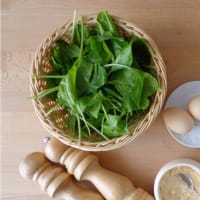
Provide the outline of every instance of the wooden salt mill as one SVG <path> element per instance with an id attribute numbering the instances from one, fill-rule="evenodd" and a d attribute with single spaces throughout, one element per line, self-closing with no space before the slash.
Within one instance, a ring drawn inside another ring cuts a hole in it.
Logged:
<path id="1" fill-rule="evenodd" d="M 88 152 L 72 148 L 67 146 L 63 144 L 59 141 L 53 138 L 51 138 L 47 143 L 46 141 L 45 152 L 46 155 L 51 161 L 65 165 L 69 173 L 74 175 L 76 179 L 80 181 L 82 180 L 86 180 L 91 182 L 105 198 L 107 200 L 155 200 L 152 196 L 141 188 L 135 188 L 131 181 L 126 177 L 101 167 L 96 156 Z"/>
<path id="2" fill-rule="evenodd" d="M 47 192 L 48 193 L 50 197 L 55 198 L 66 200 L 103 200 L 103 199 L 98 193 L 91 190 L 85 189 L 79 186 L 74 184 L 72 177 L 61 167 L 56 166 L 47 159 L 44 154 L 37 152 L 30 154 L 20 163 L 19 168 L 20 173 L 22 177 L 32 179 L 37 182 L 41 187 L 42 190 Z"/>

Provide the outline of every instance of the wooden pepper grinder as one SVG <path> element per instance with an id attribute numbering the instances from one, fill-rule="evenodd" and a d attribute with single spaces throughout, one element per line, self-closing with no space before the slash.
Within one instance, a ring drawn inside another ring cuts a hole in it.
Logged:
<path id="1" fill-rule="evenodd" d="M 46 155 L 51 161 L 65 165 L 69 173 L 74 175 L 77 180 L 87 180 L 91 182 L 99 191 L 104 196 L 106 200 L 155 200 L 152 196 L 141 188 L 135 188 L 131 181 L 126 177 L 108 170 L 103 168 L 99 165 L 98 158 L 94 155 L 88 152 L 83 151 L 69 147 L 63 144 L 59 141 L 55 139 L 51 138 L 47 143 L 46 141 L 45 152 Z"/>
<path id="2" fill-rule="evenodd" d="M 55 198 L 66 200 L 103 200 L 103 198 L 98 193 L 91 190 L 85 189 L 79 186 L 75 185 L 71 176 L 61 167 L 56 166 L 47 159 L 44 154 L 37 152 L 36 152 L 29 155 L 20 163 L 19 168 L 20 173 L 22 177 L 32 179 L 37 182 L 38 182 L 41 187 L 42 190 L 46 191 L 49 195 L 50 197 Z"/>

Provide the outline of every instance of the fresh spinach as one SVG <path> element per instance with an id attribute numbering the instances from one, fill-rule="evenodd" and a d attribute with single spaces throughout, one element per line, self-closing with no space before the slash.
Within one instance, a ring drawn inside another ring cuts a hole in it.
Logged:
<path id="1" fill-rule="evenodd" d="M 140 105 L 141 109 L 144 110 L 148 108 L 150 100 L 149 97 L 150 97 L 154 94 L 155 94 L 158 89 L 158 83 L 155 77 L 154 78 L 151 74 L 144 72 L 140 72 L 143 77 L 144 78 L 142 91 Z"/>
<path id="2" fill-rule="evenodd" d="M 111 61 L 113 56 L 108 47 L 106 43 L 101 41 L 98 36 L 93 36 L 88 39 L 88 44 L 87 53 L 88 51 L 87 59 L 91 62 L 97 64 L 102 64 L 102 65 L 110 62 Z"/>
<path id="3" fill-rule="evenodd" d="M 76 108 L 77 100 L 77 94 L 76 83 L 77 67 L 74 65 L 68 72 L 68 73 L 61 81 L 59 85 L 58 95 L 57 93 L 59 104 L 68 109 L 72 112 L 77 112 L 77 106 Z"/>
<path id="4" fill-rule="evenodd" d="M 122 136 L 123 135 L 128 134 L 128 126 L 125 120 L 123 120 L 121 116 L 115 115 L 113 115 L 109 114 L 108 117 L 103 124 L 103 132 L 104 132 L 106 136 L 111 137 L 111 138 L 114 137 Z"/>
<path id="5" fill-rule="evenodd" d="M 98 92 L 96 91 L 105 84 L 107 79 L 107 74 L 106 70 L 102 67 L 100 65 L 91 63 L 85 60 L 82 60 L 82 62 L 80 66 L 77 70 L 77 87 L 79 96 L 91 94 L 90 93 Z"/>
<path id="6" fill-rule="evenodd" d="M 111 52 L 113 52 L 113 54 L 115 58 L 119 55 L 121 51 L 128 43 L 129 42 L 125 41 L 125 39 L 121 37 L 116 37 L 112 38 L 108 38 L 107 41 L 105 37 L 106 42 L 110 48 Z"/>
<path id="7" fill-rule="evenodd" d="M 123 47 L 120 52 L 116 58 L 117 59 L 113 62 L 115 63 L 123 65 L 131 66 L 132 62 L 133 62 L 132 47 L 132 41 L 130 42 Z"/>
<path id="8" fill-rule="evenodd" d="M 82 33 L 82 25 L 80 24 L 75 24 L 75 26 L 73 32 L 72 40 L 73 44 L 75 44 L 79 46 L 80 46 L 82 37 L 81 35 Z M 88 44 L 88 40 L 90 35 L 90 31 L 88 27 L 87 26 L 83 26 L 83 44 L 86 45 Z"/>
<path id="9" fill-rule="evenodd" d="M 105 12 L 100 12 L 97 16 L 97 20 L 96 18 L 98 29 L 99 27 L 99 31 L 101 35 L 118 36 L 119 36 L 119 34 L 116 26 L 114 22 L 113 21 L 112 17 L 109 15 L 108 11 L 103 11 Z"/>
<path id="10" fill-rule="evenodd" d="M 79 104 L 82 111 L 83 112 L 84 112 L 91 117 L 93 117 L 97 119 L 102 105 L 103 96 L 101 92 L 97 92 L 99 93 L 94 93 L 90 95 L 82 97 L 79 100 Z"/>
<path id="11" fill-rule="evenodd" d="M 122 110 L 126 112 L 130 112 L 132 111 L 139 110 L 140 108 L 140 103 L 143 85 L 143 77 L 141 76 L 140 75 L 138 71 L 132 68 L 127 69 L 126 67 L 126 69 L 122 69 L 117 71 L 112 74 L 111 80 L 111 84 L 113 84 L 123 98 L 122 105 Z"/>
<path id="12" fill-rule="evenodd" d="M 57 40 L 51 50 L 51 55 L 50 62 L 52 69 L 51 73 L 35 75 L 34 78 L 41 78 L 46 80 L 46 89 L 38 93 L 34 98 L 41 98 L 45 97 L 56 101 L 55 107 L 47 111 L 46 115 L 52 114 L 53 110 L 60 106 L 68 111 L 68 117 L 65 124 L 72 132 L 71 137 L 78 138 L 80 143 L 82 138 L 92 141 L 102 139 L 106 140 L 128 134 L 128 126 L 133 121 L 137 121 L 149 108 L 151 101 L 159 87 L 157 80 L 150 72 L 154 70 L 151 55 L 145 40 L 135 36 L 132 38 L 126 38 L 120 34 L 114 21 L 106 10 L 97 14 L 96 23 L 90 27 L 83 24 L 83 18 L 76 23 L 74 14 L 72 33 L 69 43 L 61 39 Z"/>

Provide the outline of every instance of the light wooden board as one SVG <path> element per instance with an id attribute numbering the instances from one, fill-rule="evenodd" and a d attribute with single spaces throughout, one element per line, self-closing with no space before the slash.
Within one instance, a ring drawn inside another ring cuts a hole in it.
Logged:
<path id="1" fill-rule="evenodd" d="M 110 11 L 113 15 L 117 15 L 135 23 L 145 30 L 154 39 L 163 55 L 167 67 L 168 85 L 168 95 L 178 86 L 185 82 L 193 80 L 200 80 L 200 41 L 199 37 L 200 27 L 200 0 L 145 0 L 141 1 L 135 0 L 120 0 L 116 1 L 112 0 L 45 0 L 2 0 L 1 14 L 2 24 L 1 31 L 2 35 L 1 64 L 1 152 L 1 198 L 5 200 L 21 200 L 25 199 L 44 200 L 50 199 L 40 190 L 38 185 L 28 180 L 24 180 L 19 176 L 18 169 L 18 165 L 20 161 L 24 156 L 33 151 L 42 151 L 43 147 L 42 138 L 48 134 L 41 125 L 34 112 L 31 102 L 27 97 L 30 95 L 29 90 L 29 73 L 31 63 L 35 50 L 45 36 L 72 17 L 75 8 L 80 15 L 96 13 L 101 10 L 106 9 Z M 200 149 L 190 149 L 175 142 L 169 135 L 164 126 L 161 115 L 160 115 L 147 132 L 143 134 L 133 142 L 126 146 L 120 149 L 107 152 L 101 152 L 97 153 L 103 166 L 127 176 L 131 179 L 136 186 L 142 187 L 153 194 L 153 184 L 155 176 L 158 171 L 163 164 L 174 159 L 186 157 L 200 161 Z"/>

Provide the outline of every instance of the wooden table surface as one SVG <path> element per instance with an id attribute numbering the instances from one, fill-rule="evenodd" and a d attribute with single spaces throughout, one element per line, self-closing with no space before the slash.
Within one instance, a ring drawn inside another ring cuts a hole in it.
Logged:
<path id="1" fill-rule="evenodd" d="M 185 82 L 200 79 L 200 0 L 145 0 L 141 1 L 135 0 L 65 0 L 2 0 L 2 5 L 1 9 L 2 19 L 1 82 L 1 124 L 1 156 L 2 160 L 1 165 L 1 199 L 24 200 L 46 200 L 50 198 L 43 192 L 42 192 L 37 184 L 27 180 L 23 180 L 18 173 L 18 165 L 20 161 L 24 156 L 33 151 L 43 151 L 43 137 L 48 135 L 40 123 L 36 116 L 31 101 L 26 97 L 29 97 L 29 73 L 32 59 L 35 50 L 45 36 L 72 17 L 75 8 L 80 15 L 95 13 L 101 10 L 108 9 L 112 14 L 120 16 L 139 25 L 142 28 L 152 37 L 157 44 L 162 54 L 166 64 L 168 81 L 168 96 L 176 87 Z M 117 150 L 97 153 L 103 166 L 127 176 L 131 179 L 136 186 L 142 187 L 151 193 L 153 193 L 154 178 L 161 166 L 167 162 L 179 158 L 191 158 L 200 161 L 200 149 L 192 149 L 182 146 L 173 140 L 166 130 L 160 115 L 148 130 L 130 144 Z"/>

